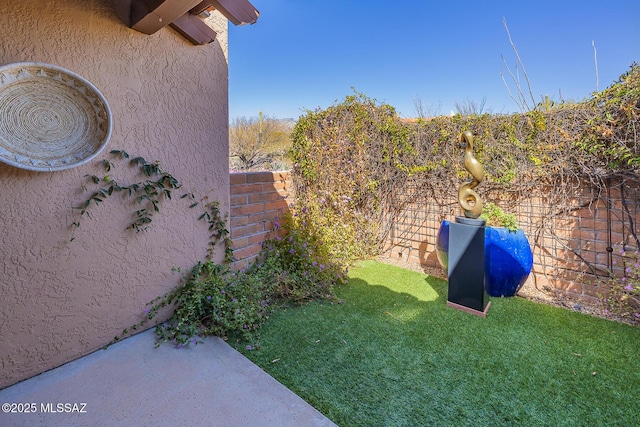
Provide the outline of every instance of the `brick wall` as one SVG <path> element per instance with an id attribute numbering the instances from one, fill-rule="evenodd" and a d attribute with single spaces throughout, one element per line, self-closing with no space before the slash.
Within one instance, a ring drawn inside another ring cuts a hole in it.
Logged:
<path id="1" fill-rule="evenodd" d="M 245 268 L 253 262 L 260 251 L 262 242 L 269 237 L 273 228 L 273 221 L 287 211 L 289 204 L 293 199 L 293 190 L 289 172 L 244 172 L 244 173 L 230 173 L 230 234 L 233 241 L 234 255 L 237 261 L 232 264 L 232 268 L 237 269 Z"/>
<path id="2" fill-rule="evenodd" d="M 579 298 L 593 301 L 606 293 L 607 289 L 600 286 L 598 279 L 606 277 L 611 270 L 616 276 L 622 276 L 622 266 L 630 261 L 620 256 L 619 251 L 622 244 L 631 253 L 639 247 L 637 225 L 640 218 L 640 177 L 626 176 L 608 181 L 605 190 L 593 188 L 588 182 L 574 188 L 570 194 L 553 198 L 551 189 L 540 187 L 525 199 L 517 200 L 502 199 L 498 196 L 483 195 L 484 200 L 492 200 L 509 212 L 516 213 L 520 225 L 529 239 L 534 257 L 533 270 L 525 285 L 525 292 L 527 287 L 547 291 L 551 290 Z M 390 235 L 385 247 L 385 253 L 390 257 L 433 267 L 439 267 L 435 251 L 436 235 L 443 219 L 454 221 L 455 216 L 461 214 L 456 198 L 439 198 L 437 203 L 428 196 L 418 196 L 420 189 L 414 190 L 407 186 L 399 195 L 403 208 L 389 220 Z"/>
<path id="3" fill-rule="evenodd" d="M 563 202 L 568 215 L 555 215 L 559 209 L 558 201 L 549 199 L 550 189 L 542 187 L 525 200 L 501 200 L 496 203 L 518 216 L 519 222 L 531 244 L 534 256 L 533 271 L 524 287 L 553 290 L 576 297 L 594 299 L 604 292 L 593 279 L 610 271 L 620 275 L 625 261 L 619 255 L 615 245 L 624 243 L 628 251 L 639 247 L 636 229 L 640 219 L 640 182 L 638 177 L 626 177 L 609 183 L 608 190 L 598 191 L 587 184 L 567 195 Z M 294 197 L 290 174 L 285 172 L 231 173 L 231 236 L 234 242 L 235 268 L 244 268 L 254 261 L 263 240 L 271 235 L 272 221 L 287 210 Z M 460 213 L 456 198 L 439 197 L 437 204 L 432 196 L 421 193 L 422 189 L 408 186 L 398 191 L 395 199 L 404 207 L 388 219 L 390 233 L 384 248 L 385 256 L 425 266 L 439 267 L 435 251 L 435 242 L 442 219 L 452 220 Z M 482 195 L 488 200 L 497 200 L 490 195 Z"/>

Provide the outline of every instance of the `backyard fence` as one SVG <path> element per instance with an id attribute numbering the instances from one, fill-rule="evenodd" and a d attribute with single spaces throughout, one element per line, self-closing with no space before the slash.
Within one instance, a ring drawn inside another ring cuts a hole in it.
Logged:
<path id="1" fill-rule="evenodd" d="M 526 285 L 547 291 L 555 290 L 577 297 L 593 299 L 608 294 L 597 279 L 607 278 L 610 274 L 621 277 L 624 269 L 632 260 L 621 255 L 623 248 L 626 254 L 633 253 L 639 246 L 637 228 L 637 223 L 640 218 L 639 198 L 640 178 L 636 175 L 623 175 L 605 179 L 601 185 L 592 185 L 588 182 L 583 182 L 564 197 L 562 202 L 543 186 L 526 198 L 511 200 L 507 197 L 496 203 L 508 207 L 508 211 L 516 214 L 520 226 L 528 237 L 534 254 L 534 267 Z M 416 189 L 407 186 L 395 197 L 401 207 L 389 221 L 390 235 L 385 250 L 388 256 L 431 267 L 439 266 L 435 251 L 436 235 L 443 219 L 451 220 L 461 214 L 456 197 L 431 198 L 427 193 L 421 198 L 416 197 Z"/>
<path id="2" fill-rule="evenodd" d="M 624 249 L 626 254 L 632 253 L 640 247 L 637 225 L 640 218 L 640 176 L 633 174 L 621 174 L 604 179 L 597 185 L 584 181 L 559 198 L 545 187 L 536 188 L 527 198 L 511 199 L 503 195 L 497 200 L 490 194 L 484 195 L 486 201 L 494 201 L 517 215 L 520 226 L 528 237 L 534 254 L 533 272 L 524 286 L 546 291 L 555 291 L 575 297 L 593 300 L 607 293 L 597 279 L 612 275 L 622 276 L 624 268 L 631 260 L 621 255 L 620 250 Z M 384 248 L 384 255 L 411 263 L 432 267 L 439 267 L 435 251 L 436 238 L 442 219 L 453 220 L 460 212 L 456 195 L 449 196 L 425 192 L 424 188 L 412 182 L 397 190 L 393 198 L 395 205 L 385 223 L 389 232 Z M 253 261 L 260 249 L 260 243 L 269 235 L 273 220 L 284 211 L 293 200 L 293 185 L 289 172 L 261 172 L 257 173 L 235 173 L 231 175 L 231 233 L 235 248 L 236 266 L 245 267 Z"/>
<path id="3" fill-rule="evenodd" d="M 235 261 L 232 266 L 235 270 L 248 267 L 256 258 L 262 247 L 262 242 L 268 238 L 273 227 L 273 221 L 279 217 L 288 210 L 289 205 L 293 200 L 293 187 L 289 172 L 245 172 L 243 173 L 230 173 L 230 235 L 233 242 Z"/>

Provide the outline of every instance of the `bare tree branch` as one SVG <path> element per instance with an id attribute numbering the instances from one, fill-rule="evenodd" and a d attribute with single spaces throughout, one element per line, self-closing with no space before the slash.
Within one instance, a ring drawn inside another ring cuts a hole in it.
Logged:
<path id="1" fill-rule="evenodd" d="M 503 55 L 501 55 L 502 60 L 504 65 L 515 84 L 518 91 L 518 100 L 512 95 L 506 82 L 503 74 L 501 71 L 501 75 L 509 94 L 519 107 L 522 112 L 529 111 L 531 110 L 528 105 L 525 98 L 523 93 L 521 87 L 519 80 L 513 73 L 509 67 Z"/>
<path id="2" fill-rule="evenodd" d="M 596 76 L 596 92 L 600 91 L 599 90 L 599 77 L 598 70 L 597 53 L 595 43 L 593 39 L 592 41 L 592 45 L 594 53 L 595 72 Z"/>
<path id="3" fill-rule="evenodd" d="M 517 63 L 522 69 L 523 74 L 527 84 L 529 94 L 533 103 L 534 109 L 536 104 L 535 100 L 528 75 L 524 67 L 524 64 L 521 59 L 518 51 L 512 39 L 509 29 L 507 25 L 506 18 L 503 17 L 503 24 L 507 33 L 510 44 L 515 54 Z M 518 89 L 521 94 L 522 92 L 519 80 L 516 80 L 516 84 L 518 85 Z M 523 98 L 524 101 L 524 95 Z"/>
<path id="4" fill-rule="evenodd" d="M 439 104 L 435 106 L 429 102 L 424 103 L 420 96 L 414 96 L 413 101 L 414 112 L 418 118 L 423 118 L 434 117 L 440 115 L 441 105 Z"/>
<path id="5" fill-rule="evenodd" d="M 454 104 L 456 111 L 460 114 L 464 116 L 473 115 L 482 115 L 485 111 L 486 99 L 485 95 L 479 103 L 475 101 L 468 98 L 464 101 L 458 102 L 457 100 Z"/>

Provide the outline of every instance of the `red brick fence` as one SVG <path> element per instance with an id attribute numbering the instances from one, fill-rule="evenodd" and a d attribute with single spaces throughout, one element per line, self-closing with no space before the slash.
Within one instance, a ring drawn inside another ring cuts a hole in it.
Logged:
<path id="1" fill-rule="evenodd" d="M 233 241 L 234 255 L 237 261 L 233 263 L 233 268 L 241 269 L 246 267 L 254 261 L 261 248 L 261 243 L 268 238 L 273 227 L 273 220 L 279 217 L 288 209 L 289 203 L 293 201 L 292 185 L 289 172 L 250 172 L 246 173 L 230 173 L 230 234 Z"/>
<path id="2" fill-rule="evenodd" d="M 559 203 L 553 198 L 551 189 L 540 187 L 529 197 L 523 200 L 500 200 L 499 204 L 517 215 L 519 224 L 529 239 L 534 255 L 533 271 L 525 286 L 544 291 L 554 291 L 592 301 L 607 293 L 608 289 L 601 287 L 597 278 L 606 277 L 611 270 L 616 276 L 622 276 L 623 266 L 630 261 L 619 256 L 623 244 L 628 254 L 639 247 L 637 227 L 640 216 L 640 186 L 639 177 L 630 175 L 607 180 L 605 188 L 596 188 L 587 183 L 576 188 Z M 409 200 L 403 199 L 403 209 L 390 219 L 390 237 L 385 248 L 388 256 L 431 267 L 439 266 L 435 252 L 435 243 L 438 230 L 442 219 L 453 220 L 460 212 L 456 199 L 441 198 L 438 204 L 426 197 L 417 198 Z M 403 192 L 414 195 L 418 192 L 406 187 Z"/>
<path id="3" fill-rule="evenodd" d="M 516 213 L 521 227 L 529 238 L 534 254 L 533 272 L 525 286 L 558 291 L 574 297 L 594 299 L 604 291 L 590 279 L 612 270 L 621 272 L 620 267 L 624 262 L 619 256 L 615 245 L 622 243 L 635 250 L 639 245 L 636 229 L 640 216 L 640 183 L 638 177 L 629 176 L 610 181 L 605 190 L 597 190 L 586 185 L 576 190 L 567 201 L 570 213 L 565 215 L 551 215 L 558 207 L 550 202 L 546 190 L 542 188 L 533 196 L 517 203 L 512 211 Z M 288 172 L 231 173 L 231 236 L 234 242 L 235 268 L 243 268 L 253 262 L 261 247 L 261 242 L 268 237 L 272 228 L 272 221 L 284 212 L 293 200 L 293 186 Z M 385 254 L 390 257 L 431 267 L 438 266 L 435 250 L 435 240 L 442 219 L 452 220 L 457 213 L 455 201 L 439 205 L 425 196 L 406 201 L 406 194 L 420 194 L 408 188 L 398 192 L 404 208 L 389 220 L 390 235 L 385 246 Z"/>

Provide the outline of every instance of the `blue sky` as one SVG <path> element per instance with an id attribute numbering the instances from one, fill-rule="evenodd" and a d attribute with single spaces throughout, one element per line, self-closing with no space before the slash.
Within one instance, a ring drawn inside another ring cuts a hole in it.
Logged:
<path id="1" fill-rule="evenodd" d="M 640 0 L 461 1 L 398 0 L 394 2 L 369 0 L 250 0 L 261 14 L 256 25 L 229 28 L 229 86 L 230 118 L 257 116 L 260 111 L 271 117 L 296 119 L 308 109 L 324 108 L 341 101 L 355 90 L 379 101 L 393 105 L 401 117 L 414 117 L 416 98 L 436 113 L 449 114 L 457 102 L 469 100 L 479 103 L 486 99 L 485 108 L 496 114 L 519 111 L 518 105 L 510 98 L 500 75 L 502 70 L 514 95 L 516 89 L 501 59 L 501 54 L 514 72 L 516 59 L 502 22 L 505 18 L 531 83 L 533 94 L 538 102 L 545 94 L 553 100 L 583 100 L 597 88 L 592 40 L 597 50 L 599 90 L 604 89 L 628 69 L 633 61 L 640 61 Z"/>

